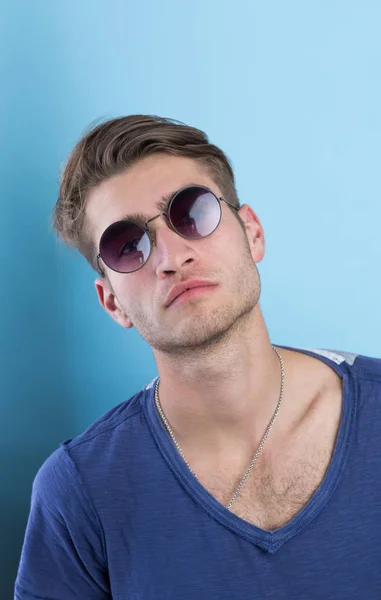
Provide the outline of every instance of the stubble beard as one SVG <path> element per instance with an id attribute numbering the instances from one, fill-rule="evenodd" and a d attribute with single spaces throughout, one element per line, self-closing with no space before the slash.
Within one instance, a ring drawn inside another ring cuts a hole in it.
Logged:
<path id="1" fill-rule="evenodd" d="M 235 276 L 227 287 L 225 296 L 227 300 L 219 305 L 212 307 L 208 306 L 208 297 L 203 307 L 203 299 L 196 298 L 193 307 L 189 307 L 189 313 L 179 317 L 179 321 L 172 327 L 156 321 L 139 312 L 133 318 L 134 325 L 153 350 L 183 359 L 187 356 L 208 353 L 218 346 L 224 343 L 240 330 L 244 331 L 259 300 L 261 287 L 259 273 L 248 248 L 238 264 Z M 215 292 L 211 292 L 211 301 L 214 293 L 219 294 L 218 288 Z M 174 312 L 177 307 L 173 307 Z"/>

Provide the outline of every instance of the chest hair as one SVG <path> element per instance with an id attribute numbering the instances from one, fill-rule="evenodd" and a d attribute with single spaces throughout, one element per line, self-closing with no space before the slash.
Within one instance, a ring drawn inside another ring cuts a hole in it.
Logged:
<path id="1" fill-rule="evenodd" d="M 264 449 L 230 510 L 243 519 L 265 530 L 274 530 L 288 523 L 309 501 L 323 480 L 332 457 L 339 422 L 334 420 L 324 435 L 312 435 L 308 428 L 304 434 L 277 448 Z M 235 469 L 230 468 L 228 463 L 217 465 L 208 472 L 200 473 L 200 482 L 218 501 L 227 506 L 244 473 L 237 477 Z"/>

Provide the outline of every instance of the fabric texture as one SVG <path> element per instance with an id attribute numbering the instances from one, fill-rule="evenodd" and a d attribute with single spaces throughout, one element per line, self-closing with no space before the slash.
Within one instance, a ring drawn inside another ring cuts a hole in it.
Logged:
<path id="1" fill-rule="evenodd" d="M 36 476 L 33 487 L 31 507 L 15 589 L 15 600 L 107 600 L 265 600 L 317 600 L 331 598 L 338 600 L 381 600 L 381 360 L 332 351 L 294 349 L 324 361 L 343 378 L 343 400 L 341 422 L 332 459 L 323 480 L 311 499 L 289 523 L 274 531 L 265 531 L 236 516 L 216 500 L 193 476 L 176 450 L 161 421 L 154 404 L 154 382 L 127 401 L 112 409 L 81 435 L 65 442 L 47 459 Z"/>

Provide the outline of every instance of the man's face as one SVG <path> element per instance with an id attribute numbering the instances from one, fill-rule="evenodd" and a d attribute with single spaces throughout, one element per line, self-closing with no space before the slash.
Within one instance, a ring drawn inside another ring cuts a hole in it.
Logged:
<path id="1" fill-rule="evenodd" d="M 155 246 L 146 264 L 136 272 L 126 274 L 114 272 L 100 262 L 108 277 L 95 280 L 96 287 L 101 304 L 110 315 L 124 327 L 134 326 L 154 350 L 176 354 L 200 347 L 207 347 L 220 339 L 245 315 L 249 314 L 257 304 L 260 293 L 260 281 L 255 262 L 262 260 L 264 248 L 263 232 L 258 219 L 248 205 L 241 207 L 239 213 L 245 225 L 245 232 L 230 207 L 222 201 L 222 215 L 220 224 L 210 236 L 197 240 L 186 240 L 170 229 L 164 216 L 148 225 L 155 235 Z M 192 184 L 202 185 L 209 188 L 219 197 L 223 195 L 210 176 L 192 159 L 158 154 L 143 159 L 123 173 L 101 184 L 90 193 L 86 212 L 88 222 L 98 248 L 101 235 L 109 225 L 135 212 L 146 214 L 148 219 L 158 214 L 156 203 L 169 194 Z M 166 301 L 174 286 L 192 280 L 201 280 L 214 284 L 167 306 Z"/>

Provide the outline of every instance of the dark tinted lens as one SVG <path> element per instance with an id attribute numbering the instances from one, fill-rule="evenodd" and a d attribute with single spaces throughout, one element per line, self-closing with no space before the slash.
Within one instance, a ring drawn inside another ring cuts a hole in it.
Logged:
<path id="1" fill-rule="evenodd" d="M 219 224 L 221 216 L 221 210 L 219 202 L 215 195 L 207 189 L 196 187 L 189 187 L 179 192 L 175 197 L 171 205 L 169 216 L 173 225 L 181 236 L 191 239 L 200 239 L 212 233 Z"/>
<path id="2" fill-rule="evenodd" d="M 143 228 L 135 223 L 130 221 L 120 221 L 109 226 L 102 235 L 100 243 L 100 253 L 103 260 L 107 266 L 116 271 L 125 273 L 134 271 L 138 269 L 145 263 L 149 256 L 151 247 L 149 237 Z"/>

